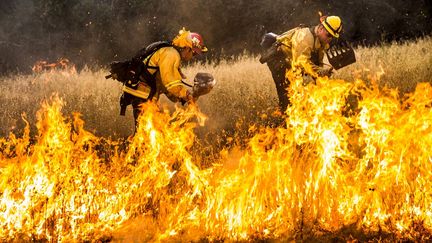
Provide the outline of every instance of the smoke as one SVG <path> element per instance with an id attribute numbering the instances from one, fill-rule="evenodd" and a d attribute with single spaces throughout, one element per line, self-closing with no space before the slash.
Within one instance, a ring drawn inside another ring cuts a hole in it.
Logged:
<path id="1" fill-rule="evenodd" d="M 258 53 L 260 37 L 266 32 L 281 33 L 300 24 L 313 25 L 318 23 L 318 13 L 340 15 L 344 23 L 344 37 L 352 42 L 367 45 L 383 41 L 401 40 L 415 38 L 432 32 L 431 17 L 431 7 L 427 0 L 416 1 L 416 4 L 400 0 L 317 1 L 283 0 L 264 1 L 190 0 L 179 1 L 171 0 L 162 1 L 114 0 L 71 0 L 67 1 L 49 0 L 18 0 L 14 1 L 1 1 L 0 6 L 0 74 L 11 72 L 29 72 L 33 63 L 42 59 L 52 61 L 65 56 L 80 67 L 85 65 L 96 68 L 109 63 L 114 60 L 124 59 L 131 56 L 139 49 L 154 41 L 171 39 L 182 26 L 202 34 L 210 50 L 205 59 L 216 60 L 240 54 L 246 50 L 252 53 Z"/>

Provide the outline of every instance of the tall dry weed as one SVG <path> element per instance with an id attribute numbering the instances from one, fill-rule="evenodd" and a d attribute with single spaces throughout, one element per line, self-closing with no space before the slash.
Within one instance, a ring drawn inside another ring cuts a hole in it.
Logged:
<path id="1" fill-rule="evenodd" d="M 5 137 L 11 132 L 20 134 L 25 124 L 21 116 L 24 112 L 30 124 L 35 124 L 35 113 L 39 109 L 41 100 L 49 99 L 55 92 L 66 101 L 66 105 L 63 111 L 66 117 L 70 117 L 73 112 L 80 112 L 86 124 L 85 128 L 101 136 L 122 137 L 130 135 L 133 130 L 133 121 L 131 107 L 127 111 L 126 117 L 119 116 L 119 107 L 118 100 L 121 93 L 121 85 L 116 81 L 104 79 L 107 70 L 92 71 L 85 69 L 77 73 L 69 73 L 60 71 L 29 75 L 19 75 L 0 79 L 1 124 L 0 135 Z M 205 127 L 198 129 L 198 133 L 207 134 L 225 129 L 232 130 L 239 126 L 239 120 L 245 125 L 261 122 L 262 114 L 271 114 L 277 108 L 277 99 L 275 87 L 268 68 L 258 62 L 258 57 L 245 55 L 234 61 L 223 61 L 216 65 L 211 63 L 190 65 L 184 69 L 190 84 L 196 72 L 208 72 L 213 74 L 218 82 L 213 91 L 209 94 L 199 99 L 198 104 L 203 113 L 209 118 Z M 401 93 L 412 91 L 418 82 L 432 82 L 432 37 L 427 37 L 410 42 L 385 44 L 378 47 L 361 47 L 356 49 L 357 62 L 336 72 L 333 77 L 346 80 L 348 82 L 359 79 L 369 82 L 375 78 L 381 85 L 399 89 Z M 174 107 L 166 98 L 162 98 L 160 103 Z"/>

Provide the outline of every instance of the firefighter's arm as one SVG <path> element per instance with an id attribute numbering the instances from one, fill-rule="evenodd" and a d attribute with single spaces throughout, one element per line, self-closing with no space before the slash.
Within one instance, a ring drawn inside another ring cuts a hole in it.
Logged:
<path id="1" fill-rule="evenodd" d="M 174 102 L 185 102 L 189 101 L 193 99 L 191 92 L 185 87 L 182 81 L 182 76 L 179 70 L 180 62 L 181 59 L 179 53 L 174 49 L 170 49 L 161 55 L 159 62 L 159 68 L 162 84 L 165 87 L 166 91 L 165 93 L 170 100 Z"/>
<path id="2" fill-rule="evenodd" d="M 297 32 L 295 36 L 293 36 L 292 47 L 293 64 L 301 67 L 305 72 L 313 77 L 317 76 L 323 76 L 328 75 L 327 69 L 319 66 L 315 64 L 311 61 L 312 50 L 314 45 L 314 39 L 312 35 L 308 35 L 304 32 Z"/>

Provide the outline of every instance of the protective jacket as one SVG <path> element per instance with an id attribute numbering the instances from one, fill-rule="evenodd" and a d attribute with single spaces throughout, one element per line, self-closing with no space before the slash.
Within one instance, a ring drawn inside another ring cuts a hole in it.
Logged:
<path id="1" fill-rule="evenodd" d="M 152 55 L 143 60 L 144 64 L 148 64 L 148 70 L 152 75 L 156 75 L 156 92 L 152 99 L 154 101 L 159 99 L 160 94 L 165 94 L 171 100 L 175 102 L 186 99 L 187 95 L 187 89 L 182 81 L 183 77 L 180 69 L 181 57 L 179 51 L 174 47 L 170 46 L 161 48 Z M 143 81 L 139 83 L 136 89 L 124 85 L 123 90 L 124 92 L 143 99 L 148 100 L 150 93 L 150 86 Z"/>
<path id="2" fill-rule="evenodd" d="M 300 66 L 305 72 L 313 77 L 317 74 L 319 75 L 326 71 L 323 67 L 323 60 L 325 52 L 329 47 L 329 45 L 321 43 L 319 39 L 315 34 L 313 28 L 303 27 L 297 27 L 277 36 L 277 40 L 280 44 L 280 50 L 284 53 L 286 62 L 289 66 L 293 65 Z"/>

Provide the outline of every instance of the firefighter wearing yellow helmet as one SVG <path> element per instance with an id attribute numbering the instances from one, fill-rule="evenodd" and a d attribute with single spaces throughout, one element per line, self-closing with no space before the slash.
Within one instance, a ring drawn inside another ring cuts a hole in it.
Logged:
<path id="1" fill-rule="evenodd" d="M 267 63 L 275 83 L 279 100 L 279 105 L 281 112 L 285 112 L 286 108 L 290 103 L 287 90 L 290 84 L 290 80 L 286 76 L 293 66 L 301 68 L 304 74 L 309 75 L 314 78 L 318 76 L 328 76 L 332 73 L 332 68 L 324 67 L 323 63 L 323 59 L 325 52 L 329 47 L 330 41 L 334 38 L 339 38 L 342 28 L 342 22 L 339 16 L 322 16 L 318 25 L 310 27 L 299 26 L 279 35 L 271 33 L 264 35 L 261 45 L 266 48 L 260 59 L 261 63 Z M 269 42 L 272 46 L 266 46 Z"/>
<path id="2" fill-rule="evenodd" d="M 207 52 L 207 49 L 200 34 L 188 31 L 183 28 L 171 42 L 159 42 L 153 43 L 144 49 L 137 54 L 141 59 L 144 64 L 142 74 L 137 78 L 138 82 L 135 83 L 130 80 L 124 83 L 123 88 L 123 94 L 120 101 L 121 111 L 121 115 L 124 115 L 127 106 L 132 104 L 135 121 L 135 125 L 137 125 L 137 120 L 140 113 L 140 105 L 145 102 L 150 101 L 158 101 L 160 94 L 165 94 L 171 101 L 184 103 L 194 101 L 197 97 L 183 80 L 186 78 L 182 73 L 180 68 L 182 61 L 190 61 L 194 56 Z M 140 54 L 142 52 L 146 54 Z M 113 77 L 119 80 L 119 78 Z"/>
<path id="3" fill-rule="evenodd" d="M 339 38 L 339 35 L 342 30 L 342 24 L 341 19 L 337 16 L 323 16 L 325 17 L 321 17 L 321 24 L 326 30 L 329 34 L 336 38 Z"/>

